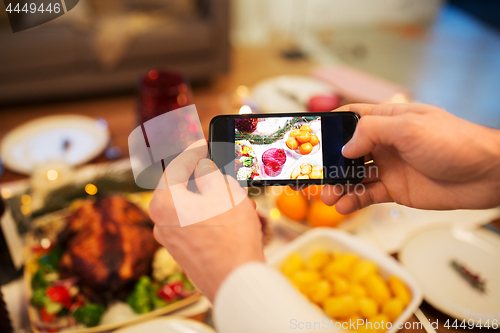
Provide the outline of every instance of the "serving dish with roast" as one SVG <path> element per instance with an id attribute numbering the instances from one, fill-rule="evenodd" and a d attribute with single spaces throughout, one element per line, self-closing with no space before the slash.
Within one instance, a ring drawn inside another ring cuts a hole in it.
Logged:
<path id="1" fill-rule="evenodd" d="M 95 332 L 108 330 L 127 324 L 139 321 L 176 310 L 199 299 L 200 295 L 178 265 L 165 249 L 158 244 L 153 235 L 153 223 L 143 208 L 122 195 L 112 195 L 75 201 L 68 209 L 54 213 L 43 219 L 53 221 L 52 239 L 48 238 L 32 237 L 28 251 L 29 258 L 26 265 L 25 276 L 30 301 L 29 314 L 34 332 L 62 331 Z M 45 224 L 45 229 L 50 229 L 49 224 Z"/>

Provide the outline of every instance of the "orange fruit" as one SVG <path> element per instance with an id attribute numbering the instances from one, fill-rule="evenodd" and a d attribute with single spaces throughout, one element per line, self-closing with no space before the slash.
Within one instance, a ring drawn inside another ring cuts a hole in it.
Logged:
<path id="1" fill-rule="evenodd" d="M 293 130 L 290 132 L 290 137 L 295 137 L 299 135 L 300 131 L 297 129 Z"/>
<path id="2" fill-rule="evenodd" d="M 276 203 L 278 208 L 282 214 L 293 220 L 298 221 L 302 221 L 306 218 L 308 207 L 308 202 L 305 196 L 300 192 L 295 192 L 287 188 L 278 196 Z"/>
<path id="3" fill-rule="evenodd" d="M 300 143 L 305 143 L 310 141 L 311 135 L 309 132 L 304 131 L 300 131 L 296 138 Z"/>
<path id="4" fill-rule="evenodd" d="M 322 185 L 311 185 L 301 191 L 308 199 L 320 199 L 321 195 L 321 191 L 323 187 Z"/>
<path id="5" fill-rule="evenodd" d="M 313 145 L 311 146 L 315 146 L 319 143 L 319 139 L 316 135 L 312 134 L 309 142 Z"/>
<path id="6" fill-rule="evenodd" d="M 287 147 L 293 150 L 298 148 L 299 145 L 297 141 L 294 137 L 290 137 L 290 138 L 286 140 L 286 143 Z"/>
<path id="7" fill-rule="evenodd" d="M 299 150 L 301 154 L 306 155 L 310 153 L 312 151 L 313 147 L 311 143 L 307 142 L 308 143 L 304 143 L 299 146 Z"/>
<path id="8" fill-rule="evenodd" d="M 300 127 L 300 131 L 305 131 L 311 133 L 312 131 L 311 127 L 308 125 L 303 125 Z"/>
<path id="9" fill-rule="evenodd" d="M 311 205 L 307 217 L 307 221 L 311 227 L 335 227 L 343 221 L 347 216 L 341 214 L 337 212 L 335 206 L 328 206 L 320 200 L 315 200 Z"/>

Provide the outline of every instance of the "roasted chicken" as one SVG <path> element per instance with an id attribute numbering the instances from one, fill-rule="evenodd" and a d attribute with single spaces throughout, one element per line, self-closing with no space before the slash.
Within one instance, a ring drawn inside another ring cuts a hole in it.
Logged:
<path id="1" fill-rule="evenodd" d="M 141 276 L 149 273 L 153 256 L 159 245 L 154 238 L 152 230 L 153 225 L 147 214 L 134 204 L 119 196 L 110 196 L 86 202 L 69 217 L 67 226 L 60 235 L 60 240 L 65 250 L 60 263 L 60 271 L 63 276 L 79 278 L 81 285 L 96 292 L 107 291 L 115 292 L 129 286 Z"/>

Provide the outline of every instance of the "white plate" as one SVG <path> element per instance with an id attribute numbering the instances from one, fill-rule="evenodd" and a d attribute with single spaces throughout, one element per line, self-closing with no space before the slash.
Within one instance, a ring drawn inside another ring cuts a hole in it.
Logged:
<path id="1" fill-rule="evenodd" d="M 405 322 L 419 306 L 422 300 L 422 292 L 412 276 L 406 271 L 402 265 L 393 258 L 370 246 L 357 238 L 342 231 L 335 230 L 328 228 L 316 228 L 300 236 L 279 250 L 269 258 L 268 264 L 278 269 L 286 258 L 293 252 L 297 252 L 306 258 L 316 250 L 321 249 L 329 251 L 338 250 L 345 252 L 352 252 L 357 254 L 361 257 L 371 260 L 378 265 L 381 276 L 386 279 L 393 275 L 398 276 L 408 287 L 412 294 L 412 299 L 410 303 L 396 320 L 395 323 Z M 397 325 L 393 325 L 393 327 L 384 333 L 393 333 L 398 330 Z"/>
<path id="2" fill-rule="evenodd" d="M 215 333 L 215 330 L 208 326 L 200 322 L 194 320 L 177 317 L 165 317 L 153 320 L 121 329 L 115 331 L 115 333 L 142 333 L 151 332 L 174 333 Z"/>
<path id="3" fill-rule="evenodd" d="M 424 231 L 411 238 L 403 247 L 398 257 L 422 287 L 426 301 L 443 312 L 457 319 L 466 320 L 473 319 L 476 323 L 481 319 L 483 324 L 487 320 L 500 319 L 500 236 L 484 229 L 475 230 L 455 226 Z M 486 280 L 486 293 L 484 294 L 475 289 L 453 269 L 449 261 L 454 259 L 464 265 L 472 272 L 479 275 Z"/>
<path id="4" fill-rule="evenodd" d="M 310 98 L 316 95 L 330 95 L 337 92 L 336 88 L 320 80 L 306 76 L 278 76 L 262 81 L 252 88 L 252 97 L 255 102 L 263 112 L 277 113 L 303 111 L 307 111 L 307 104 Z"/>
<path id="5" fill-rule="evenodd" d="M 370 222 L 357 233 L 357 235 L 387 253 L 396 253 L 401 249 L 410 236 L 420 232 L 425 228 L 434 227 L 438 224 L 446 223 L 471 227 L 474 227 L 486 224 L 500 216 L 500 208 L 484 210 L 459 210 L 447 211 L 425 210 L 411 208 L 394 203 L 382 203 L 373 206 L 374 210 L 373 217 Z"/>
<path id="6" fill-rule="evenodd" d="M 0 149 L 6 167 L 14 171 L 25 174 L 31 174 L 36 165 L 53 160 L 61 160 L 70 165 L 78 165 L 90 161 L 101 153 L 106 147 L 109 141 L 109 130 L 105 121 L 78 115 L 61 115 L 39 118 L 24 124 L 12 130 L 3 138 Z M 65 140 L 70 144 L 64 149 Z"/>

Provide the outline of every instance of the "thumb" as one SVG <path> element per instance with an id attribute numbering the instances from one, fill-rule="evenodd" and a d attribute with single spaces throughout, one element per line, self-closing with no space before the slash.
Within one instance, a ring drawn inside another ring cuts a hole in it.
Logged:
<path id="1" fill-rule="evenodd" d="M 224 197 L 228 192 L 231 197 L 233 207 L 247 198 L 247 192 L 233 177 L 222 174 L 214 163 L 209 159 L 201 159 L 199 162 L 195 170 L 195 178 L 196 184 L 201 194 L 207 194 L 211 196 L 217 196 Z"/>
<path id="2" fill-rule="evenodd" d="M 222 174 L 218 169 L 214 162 L 209 159 L 205 158 L 200 160 L 196 166 L 194 175 L 195 177 L 196 185 L 201 193 L 206 193 L 210 191 L 213 191 L 219 187 L 226 188 L 225 180 Z"/>
<path id="3" fill-rule="evenodd" d="M 342 148 L 342 153 L 344 157 L 352 159 L 364 156 L 372 152 L 376 145 L 388 146 L 392 146 L 396 143 L 399 136 L 401 128 L 397 125 L 398 121 L 397 117 L 373 116 L 369 115 L 361 118 L 357 126 L 354 134 L 350 141 Z"/>

